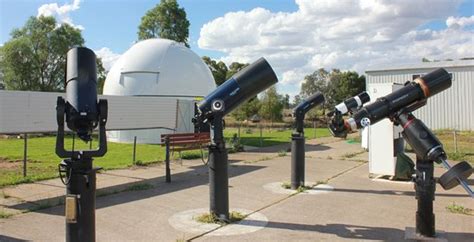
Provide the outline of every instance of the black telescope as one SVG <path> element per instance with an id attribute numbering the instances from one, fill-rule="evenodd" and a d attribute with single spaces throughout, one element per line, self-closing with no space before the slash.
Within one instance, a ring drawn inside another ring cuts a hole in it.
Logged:
<path id="1" fill-rule="evenodd" d="M 325 99 L 323 95 L 319 92 L 314 93 L 314 94 L 307 98 L 294 109 L 293 111 L 295 119 L 295 130 L 292 134 L 291 139 L 292 140 L 291 147 L 291 189 L 298 189 L 299 187 L 304 186 L 305 178 L 305 151 L 304 122 L 305 114 L 310 110 L 315 107 L 324 103 Z"/>
<path id="2" fill-rule="evenodd" d="M 67 54 L 66 75 L 66 120 L 68 128 L 75 132 L 79 138 L 85 141 L 89 141 L 91 137 L 90 135 L 93 129 L 97 127 L 98 123 L 98 112 L 97 107 L 98 103 L 97 96 L 97 81 L 96 56 L 92 50 L 82 47 L 70 49 Z"/>
<path id="3" fill-rule="evenodd" d="M 343 115 L 349 112 L 354 112 L 358 110 L 366 103 L 370 101 L 370 97 L 367 92 L 363 92 L 353 97 L 347 99 L 335 106 L 335 109 L 327 114 L 328 118 L 334 115 L 334 113 L 338 111 L 341 115 Z"/>
<path id="4" fill-rule="evenodd" d="M 200 103 L 196 105 L 197 114 L 193 120 L 197 130 L 202 130 L 203 125 L 209 125 L 210 129 L 211 143 L 209 146 L 209 158 L 208 162 L 209 172 L 210 206 L 210 213 L 216 216 L 220 221 L 229 222 L 228 172 L 228 161 L 227 152 L 223 135 L 223 117 L 241 104 L 277 82 L 277 78 L 272 68 L 264 58 L 260 58 L 259 60 L 241 70 L 204 98 Z"/>
<path id="5" fill-rule="evenodd" d="M 200 118 L 197 121 L 205 122 L 212 117 L 216 111 L 220 112 L 224 116 L 233 110 L 245 101 L 253 97 L 277 82 L 277 78 L 273 70 L 269 64 L 264 58 L 260 58 L 255 62 L 238 72 L 212 92 L 209 94 L 197 105 L 199 113 L 196 118 Z"/>
<path id="6" fill-rule="evenodd" d="M 95 241 L 95 203 L 96 181 L 96 171 L 101 168 L 93 168 L 93 157 L 99 157 L 104 156 L 107 150 L 106 136 L 107 106 L 107 100 L 97 100 L 97 79 L 96 56 L 92 50 L 79 46 L 68 51 L 66 69 L 66 100 L 61 97 L 57 98 L 56 114 L 58 129 L 56 141 L 56 153 L 60 158 L 65 158 L 59 165 L 59 175 L 62 181 L 66 186 L 65 208 L 66 226 L 66 242 L 85 241 Z M 92 140 L 92 132 L 99 125 L 99 136 L 98 149 L 92 150 L 66 150 L 64 146 L 65 132 L 65 124 L 81 139 L 87 142 Z"/>
<path id="7" fill-rule="evenodd" d="M 320 92 L 316 92 L 316 93 L 307 98 L 301 103 L 296 107 L 294 108 L 293 112 L 295 119 L 296 125 L 296 131 L 299 132 L 303 132 L 304 124 L 303 125 L 305 115 L 308 111 L 315 107 L 324 103 L 325 102 L 325 98 L 324 97 Z"/>
<path id="8" fill-rule="evenodd" d="M 367 105 L 354 114 L 353 117 L 347 120 L 345 125 L 348 130 L 352 131 L 362 127 L 367 126 L 367 121 L 370 121 L 370 124 L 374 124 L 383 119 L 391 116 L 403 108 L 413 111 L 425 104 L 427 98 L 447 89 L 452 85 L 451 75 L 444 68 L 439 68 L 429 73 L 410 82 L 406 83 L 404 87 L 376 100 L 374 103 Z"/>

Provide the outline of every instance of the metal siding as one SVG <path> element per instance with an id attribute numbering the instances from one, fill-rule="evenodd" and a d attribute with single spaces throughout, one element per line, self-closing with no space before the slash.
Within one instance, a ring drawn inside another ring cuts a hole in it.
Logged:
<path id="1" fill-rule="evenodd" d="M 0 91 L 0 133 L 50 132 L 57 130 L 56 113 L 55 107 L 58 96 L 64 96 L 64 93 L 31 92 L 15 91 Z M 108 120 L 106 126 L 108 130 L 115 129 L 145 128 L 154 127 L 162 127 L 174 129 L 175 123 L 176 98 L 154 97 L 114 96 L 101 96 L 98 98 L 105 98 L 108 102 Z"/>
<path id="2" fill-rule="evenodd" d="M 452 87 L 428 99 L 427 105 L 416 111 L 415 114 L 419 118 L 424 121 L 426 125 L 432 129 L 446 129 L 469 130 L 474 130 L 474 66 L 463 66 L 459 67 L 451 66 L 444 69 L 453 74 L 453 82 Z M 417 69 L 405 70 L 387 70 L 371 71 L 366 73 L 367 79 L 367 86 L 373 83 L 404 83 L 405 81 L 412 80 L 412 75 L 417 74 L 424 74 L 434 69 L 422 68 Z"/>

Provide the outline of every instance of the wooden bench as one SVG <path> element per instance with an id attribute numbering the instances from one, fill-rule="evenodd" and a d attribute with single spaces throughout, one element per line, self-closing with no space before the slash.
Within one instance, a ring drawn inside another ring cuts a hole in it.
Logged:
<path id="1" fill-rule="evenodd" d="M 165 134 L 161 134 L 161 146 L 166 146 L 166 156 L 165 160 L 166 168 L 166 182 L 171 182 L 170 165 L 170 153 L 175 151 L 179 152 L 187 150 L 193 150 L 200 149 L 207 146 L 210 142 L 210 132 L 202 132 L 200 133 L 187 133 Z"/>

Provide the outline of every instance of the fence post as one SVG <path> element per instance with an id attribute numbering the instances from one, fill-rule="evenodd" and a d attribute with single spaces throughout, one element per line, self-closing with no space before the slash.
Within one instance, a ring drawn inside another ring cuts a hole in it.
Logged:
<path id="1" fill-rule="evenodd" d="M 133 164 L 135 164 L 136 160 L 136 146 L 137 138 L 138 137 L 134 136 L 133 152 Z"/>
<path id="2" fill-rule="evenodd" d="M 26 177 L 27 175 L 27 138 L 28 140 L 27 135 L 27 133 L 25 133 L 24 136 L 24 148 L 23 165 L 23 177 Z"/>
<path id="3" fill-rule="evenodd" d="M 316 132 L 317 134 L 316 129 L 316 119 L 314 119 L 313 122 L 314 136 L 315 139 L 316 137 Z"/>
<path id="4" fill-rule="evenodd" d="M 166 136 L 165 141 L 166 146 L 165 161 L 166 171 L 165 169 L 166 175 L 166 182 L 169 183 L 171 182 L 170 165 L 170 143 L 169 136 Z"/>
<path id="5" fill-rule="evenodd" d="M 263 147 L 262 130 L 262 125 L 260 125 L 260 147 Z"/>
<path id="6" fill-rule="evenodd" d="M 457 145 L 457 134 L 455 129 L 453 133 L 454 135 L 453 134 L 454 138 L 454 151 L 457 155 L 458 152 Z"/>

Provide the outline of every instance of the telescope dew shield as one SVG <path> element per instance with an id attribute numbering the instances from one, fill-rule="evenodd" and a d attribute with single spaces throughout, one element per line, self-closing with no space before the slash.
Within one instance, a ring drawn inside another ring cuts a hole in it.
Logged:
<path id="1" fill-rule="evenodd" d="M 293 111 L 295 118 L 295 123 L 296 131 L 302 133 L 304 128 L 304 118 L 306 113 L 314 107 L 320 105 L 325 102 L 324 96 L 319 92 L 314 93 L 314 94 L 307 98 L 294 109 Z"/>
<path id="2" fill-rule="evenodd" d="M 427 99 L 427 98 L 447 89 L 447 88 L 451 87 L 452 83 L 451 75 L 445 70 L 443 68 L 439 68 L 422 77 L 418 78 L 407 84 L 402 88 L 394 92 L 376 100 L 375 102 L 364 107 L 361 110 L 354 114 L 353 118 L 347 121 L 352 130 L 363 127 L 361 121 L 365 118 L 369 118 L 371 125 L 381 120 L 394 114 L 403 108 L 409 109 L 412 106 Z"/>
<path id="3" fill-rule="evenodd" d="M 96 57 L 93 51 L 87 48 L 81 47 L 70 49 L 67 54 L 66 71 L 66 120 L 68 128 L 76 132 L 81 139 L 85 141 L 90 140 L 90 134 L 94 128 L 98 126 L 98 116 L 99 114 L 97 108 L 98 103 L 97 98 L 97 84 Z"/>
<path id="4" fill-rule="evenodd" d="M 352 110 L 356 110 L 360 108 L 366 103 L 370 101 L 370 97 L 367 92 L 363 92 L 353 97 L 349 98 L 345 100 L 341 103 L 335 106 L 335 109 L 338 110 L 341 114 L 345 114 Z M 334 112 L 332 112 L 328 114 L 328 116 L 332 116 Z"/>
<path id="5" fill-rule="evenodd" d="M 273 70 L 269 64 L 264 58 L 260 58 L 255 62 L 241 70 L 204 98 L 198 105 L 199 112 L 206 119 L 210 118 L 214 112 L 212 106 L 215 100 L 220 100 L 224 104 L 222 108 L 223 116 L 224 116 L 236 108 L 240 104 L 261 92 L 277 82 L 277 78 Z"/>
<path id="6" fill-rule="evenodd" d="M 300 113 L 304 114 L 314 107 L 319 105 L 325 102 L 325 98 L 324 97 L 320 92 L 316 92 L 316 93 L 307 98 L 294 109 L 294 112 L 295 114 Z"/>

